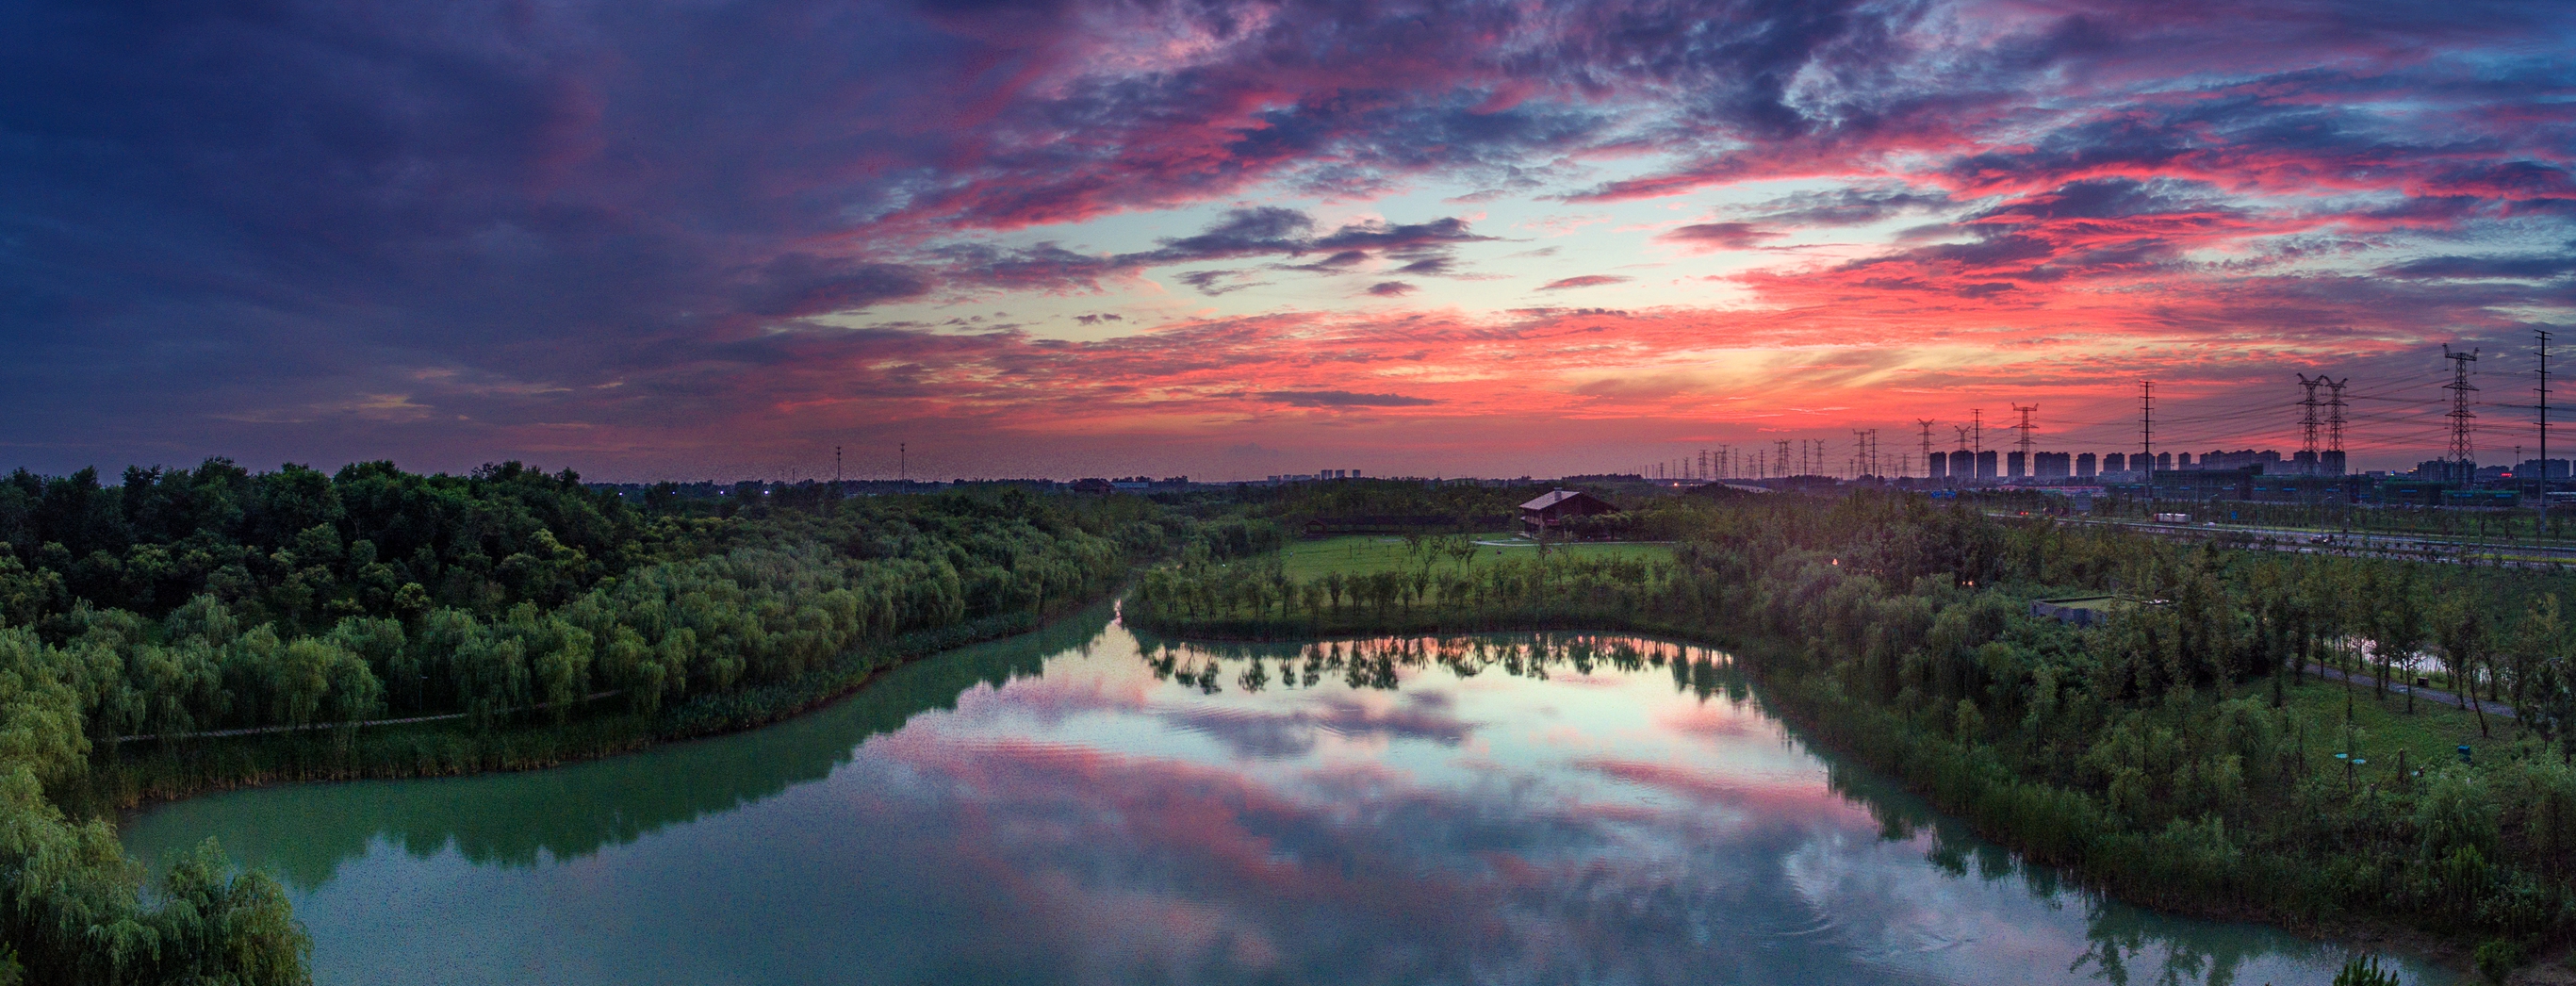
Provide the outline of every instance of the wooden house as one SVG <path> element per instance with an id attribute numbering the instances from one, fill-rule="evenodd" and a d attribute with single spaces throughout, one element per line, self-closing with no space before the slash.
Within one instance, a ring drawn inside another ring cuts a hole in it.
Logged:
<path id="1" fill-rule="evenodd" d="M 1520 505 L 1521 519 L 1525 530 L 1534 537 L 1562 529 L 1566 521 L 1576 517 L 1592 516 L 1616 512 L 1619 508 L 1603 499 L 1587 492 L 1558 489 Z"/>

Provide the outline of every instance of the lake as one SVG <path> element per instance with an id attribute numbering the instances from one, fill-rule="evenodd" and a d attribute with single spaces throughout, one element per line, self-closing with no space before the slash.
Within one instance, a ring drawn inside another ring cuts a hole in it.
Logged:
<path id="1" fill-rule="evenodd" d="M 906 665 L 842 703 L 779 726 L 543 772 L 246 790 L 163 806 L 128 822 L 130 851 L 154 860 L 213 836 L 238 861 L 278 875 L 313 937 L 316 981 L 326 984 L 1492 983 L 2108 983 L 2325 984 L 2349 953 L 2263 926 L 2177 919 L 2102 900 L 1981 840 L 1875 776 L 1814 750 L 1774 717 L 1723 652 L 1617 635 L 1495 635 L 1266 646 L 1188 644 L 1140 637 L 1099 610 L 1047 630 Z M 2399 962 L 2406 984 L 2451 982 L 2440 970 Z"/>

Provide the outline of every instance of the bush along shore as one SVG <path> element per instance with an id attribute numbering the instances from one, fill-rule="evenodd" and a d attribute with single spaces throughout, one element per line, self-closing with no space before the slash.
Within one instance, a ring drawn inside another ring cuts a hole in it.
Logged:
<path id="1" fill-rule="evenodd" d="M 155 875 L 124 858 L 107 818 L 143 800 L 272 781 L 432 775 L 535 767 L 772 722 L 848 693 L 881 669 L 910 658 L 1025 630 L 1113 592 L 1133 566 L 1194 532 L 1198 523 L 1141 499 L 1046 496 L 1013 487 L 851 500 L 811 485 L 692 503 L 659 488 L 643 504 L 510 463 L 465 477 L 408 475 L 378 462 L 327 475 L 297 467 L 255 475 L 217 459 L 194 470 L 129 470 L 121 487 L 101 486 L 93 475 L 0 482 L 0 983 L 305 982 L 308 945 L 274 881 L 234 869 L 211 843 Z"/>
<path id="2" fill-rule="evenodd" d="M 2558 616 L 2564 576 L 2158 542 L 2118 532 L 1996 517 L 1895 493 L 1834 498 L 1671 499 L 1654 521 L 1675 543 L 1669 559 L 1446 553 L 1430 538 L 1409 569 L 1296 579 L 1262 557 L 1225 562 L 1196 554 L 1139 575 L 1124 610 L 1130 625 L 1180 638 L 1257 639 L 1547 629 L 1642 632 L 1730 647 L 1763 684 L 1765 700 L 1820 743 L 1885 771 L 1995 839 L 2126 899 L 2169 910 L 2264 919 L 2319 931 L 2405 934 L 2467 958 L 2493 979 L 2566 942 L 2576 923 L 2576 664 L 2576 643 Z M 2390 687 L 2418 673 L 2469 696 L 2512 705 L 2512 718 L 2423 701 Z M 2085 628 L 2031 615 L 2034 598 L 2101 593 L 2100 622 Z M 2342 667 L 2358 685 L 2324 684 L 2311 668 Z M 2452 753 L 2453 742 L 2478 746 L 2471 763 Z"/>

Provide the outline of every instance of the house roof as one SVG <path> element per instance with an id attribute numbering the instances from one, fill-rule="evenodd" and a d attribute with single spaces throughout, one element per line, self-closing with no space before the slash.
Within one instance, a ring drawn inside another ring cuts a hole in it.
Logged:
<path id="1" fill-rule="evenodd" d="M 1585 492 L 1557 489 L 1519 506 L 1523 510 L 1543 510 L 1570 501 L 1579 499 L 1590 500 L 1607 506 L 1606 502 Z"/>

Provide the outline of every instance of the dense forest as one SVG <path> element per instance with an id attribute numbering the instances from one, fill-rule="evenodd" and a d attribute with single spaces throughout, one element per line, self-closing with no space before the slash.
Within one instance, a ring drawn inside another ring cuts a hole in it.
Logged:
<path id="1" fill-rule="evenodd" d="M 1356 634 L 1523 629 L 1642 630 L 1735 647 L 1773 704 L 1824 744 L 1862 756 L 2039 860 L 2067 864 L 2109 889 L 2145 903 L 2310 922 L 2366 917 L 2467 939 L 2491 972 L 2567 935 L 2576 912 L 2576 644 L 2557 602 L 2571 586 L 2564 575 L 2163 542 L 2111 530 L 1987 515 L 1959 503 L 1867 492 L 1843 496 L 1668 497 L 1637 505 L 1628 522 L 1676 542 L 1669 560 L 1477 552 L 1462 537 L 1417 537 L 1412 565 L 1364 574 L 1289 578 L 1274 559 L 1216 560 L 1190 553 L 1142 575 L 1127 600 L 1129 622 L 1176 635 L 1280 639 Z M 2368 739 L 2333 707 L 2296 709 L 2283 696 L 2318 665 L 2350 669 L 2362 702 L 2403 708 L 2387 683 L 2416 673 L 2515 707 L 2518 717 L 2487 723 L 2496 742 L 2471 765 L 2445 759 L 2332 769 L 2330 755 Z M 2031 615 L 2031 599 L 2074 592 L 2118 593 L 2132 601 L 2089 629 Z M 2435 667 L 2410 672 L 2397 656 L 2420 655 Z"/>
<path id="2" fill-rule="evenodd" d="M 287 756 L 319 755 L 352 770 L 470 769 L 532 734 L 549 744 L 571 727 L 621 743 L 761 721 L 847 686 L 897 656 L 1019 628 L 1114 589 L 1134 562 L 1198 535 L 1196 522 L 1137 498 L 1052 497 L 1013 487 L 924 496 L 845 498 L 803 489 L 746 506 L 647 496 L 643 504 L 511 462 L 460 476 L 407 474 L 386 463 L 354 464 L 332 475 L 296 466 L 259 474 L 213 459 L 193 470 L 130 469 L 116 487 L 88 472 L 48 479 L 19 472 L 0 485 L 0 932 L 0 983 L 302 982 L 304 941 L 273 881 L 233 871 L 211 845 L 148 883 L 96 815 L 130 790 L 139 763 L 197 784 L 228 783 L 266 763 L 207 733 L 281 734 Z M 358 723 L 429 717 L 442 731 L 380 740 Z"/>

